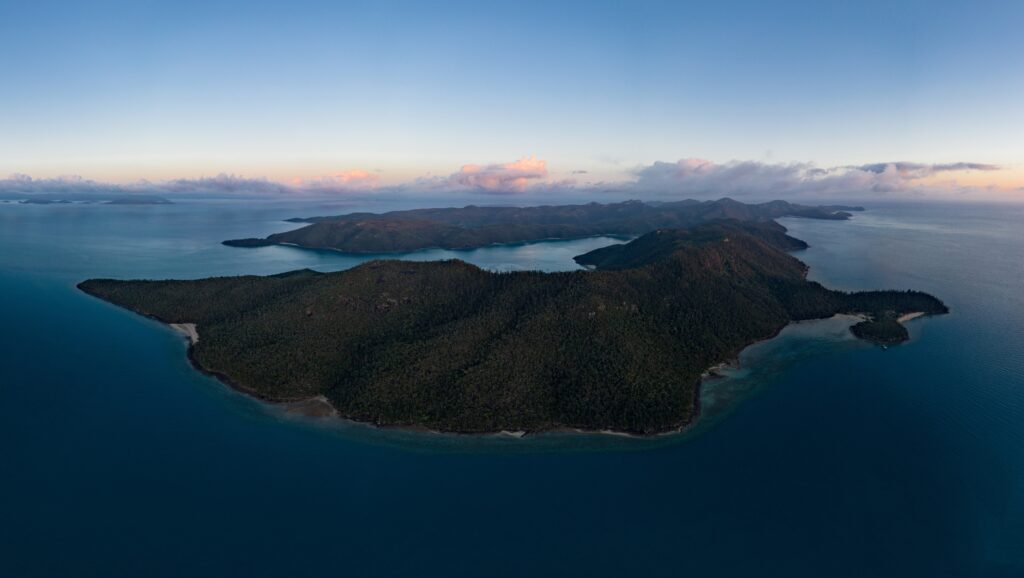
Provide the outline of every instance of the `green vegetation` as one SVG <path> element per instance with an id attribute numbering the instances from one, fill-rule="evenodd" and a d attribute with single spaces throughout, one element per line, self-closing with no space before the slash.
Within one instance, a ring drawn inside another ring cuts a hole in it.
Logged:
<path id="1" fill-rule="evenodd" d="M 427 262 L 373 261 L 346 271 L 324 274 L 306 270 L 267 277 L 253 276 L 182 281 L 87 280 L 79 286 L 88 293 L 168 323 L 196 323 L 200 338 L 190 352 L 196 365 L 263 399 L 281 401 L 325 395 L 343 416 L 382 425 L 422 426 L 449 431 L 541 430 L 562 427 L 615 430 L 647 434 L 675 429 L 691 422 L 696 416 L 700 376 L 707 368 L 736 356 L 744 346 L 772 336 L 792 320 L 821 318 L 840 313 L 912 312 L 941 313 L 947 310 L 940 300 L 921 292 L 835 292 L 805 279 L 806 265 L 784 252 L 799 243 L 776 224 L 718 222 L 683 231 L 656 231 L 619 247 L 600 249 L 577 258 L 598 270 L 548 274 L 537 272 L 492 273 L 460 261 Z"/>
<path id="2" fill-rule="evenodd" d="M 801 240 L 787 235 L 784 227 L 773 221 L 740 223 L 733 222 L 721 222 L 692 229 L 660 229 L 639 238 L 627 244 L 604 247 L 573 258 L 578 263 L 588 267 L 607 270 L 636 268 L 662 260 L 679 250 L 708 243 L 730 242 L 729 233 L 739 228 L 743 234 L 749 234 L 780 250 L 791 251 L 806 249 L 808 245 Z"/>
<path id="3" fill-rule="evenodd" d="M 428 248 L 459 249 L 551 239 L 567 239 L 601 235 L 641 235 L 660 228 L 682 228 L 724 219 L 754 222 L 785 216 L 838 220 L 850 218 L 847 210 L 863 210 L 859 207 L 828 206 L 811 207 L 776 201 L 759 204 L 745 204 L 727 198 L 709 202 L 685 201 L 666 203 L 648 203 L 629 201 L 620 203 L 529 207 L 476 207 L 407 210 L 381 214 L 365 213 L 291 220 L 312 223 L 299 229 L 271 235 L 264 239 L 253 238 L 224 241 L 227 246 L 254 247 L 278 244 L 287 244 L 310 248 L 331 249 L 354 253 L 385 253 L 408 252 Z"/>
<path id="4" fill-rule="evenodd" d="M 908 339 L 909 335 L 905 327 L 897 321 L 897 317 L 892 314 L 888 314 L 860 322 L 851 327 L 851 332 L 858 337 L 879 344 L 885 344 L 898 343 Z"/>

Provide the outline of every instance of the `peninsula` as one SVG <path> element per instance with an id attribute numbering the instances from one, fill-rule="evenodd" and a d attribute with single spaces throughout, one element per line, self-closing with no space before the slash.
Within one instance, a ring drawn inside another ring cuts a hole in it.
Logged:
<path id="1" fill-rule="evenodd" d="M 575 258 L 593 270 L 556 273 L 527 272 L 493 273 L 458 260 L 427 262 L 376 260 L 335 274 L 302 270 L 276 275 L 157 281 L 87 280 L 78 286 L 87 293 L 166 323 L 192 327 L 196 336 L 188 351 L 194 364 L 244 392 L 274 402 L 325 399 L 342 417 L 375 424 L 467 433 L 568 428 L 650 434 L 676 430 L 691 424 L 698 414 L 700 376 L 707 368 L 733 358 L 747 345 L 774 335 L 790 322 L 849 313 L 865 316 L 855 333 L 861 337 L 889 342 L 899 317 L 913 313 L 938 314 L 948 311 L 938 298 L 916 291 L 838 292 L 806 279 L 806 265 L 786 252 L 806 246 L 773 221 L 713 221 L 684 229 L 656 229 L 626 244 L 599 249 Z"/>
<path id="2" fill-rule="evenodd" d="M 507 244 L 557 239 L 571 239 L 602 235 L 634 237 L 658 229 L 691 227 L 703 223 L 726 219 L 745 221 L 764 221 L 786 216 L 834 220 L 847 220 L 853 211 L 862 211 L 862 207 L 834 206 L 804 206 L 781 201 L 751 204 L 725 199 L 701 202 L 693 200 L 656 203 L 634 201 L 606 204 L 560 205 L 529 207 L 492 207 L 468 206 L 460 208 L 421 209 L 381 213 L 356 213 L 326 217 L 298 218 L 288 221 L 309 224 L 294 230 L 263 237 L 223 241 L 225 245 L 240 247 L 258 247 L 278 244 L 364 254 L 380 254 L 408 252 L 431 248 L 452 249 L 469 249 L 497 244 Z"/>

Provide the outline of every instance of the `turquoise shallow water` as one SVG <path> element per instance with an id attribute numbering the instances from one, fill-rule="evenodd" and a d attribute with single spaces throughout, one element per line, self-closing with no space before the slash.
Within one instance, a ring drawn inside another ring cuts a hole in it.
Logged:
<path id="1" fill-rule="evenodd" d="M 846 223 L 784 219 L 791 232 L 813 246 L 801 254 L 815 279 L 839 288 L 920 288 L 937 294 L 952 307 L 950 316 L 911 321 L 912 342 L 883 351 L 848 338 L 842 319 L 790 326 L 779 338 L 749 348 L 727 378 L 707 384 L 705 419 L 689 434 L 644 441 L 598 436 L 550 435 L 524 440 L 423 435 L 288 418 L 191 370 L 182 339 L 167 328 L 76 292 L 74 284 L 87 277 L 157 278 L 279 272 L 302 267 L 337 271 L 363 258 L 277 247 L 247 250 L 219 246 L 220 240 L 285 230 L 284 217 L 344 212 L 354 207 L 213 202 L 157 206 L 0 206 L 0 576 L 410 575 L 739 576 L 1024 576 L 1024 213 L 1024 206 L 880 205 Z M 459 257 L 494 269 L 573 267 L 570 257 L 615 239 L 584 240 L 458 252 L 424 251 L 412 259 Z"/>

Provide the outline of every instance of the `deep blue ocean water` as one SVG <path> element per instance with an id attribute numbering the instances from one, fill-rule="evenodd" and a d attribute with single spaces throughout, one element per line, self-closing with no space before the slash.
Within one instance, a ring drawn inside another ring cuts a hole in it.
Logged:
<path id="1" fill-rule="evenodd" d="M 691 433 L 648 440 L 561 434 L 519 440 L 416 434 L 288 417 L 193 371 L 185 357 L 185 341 L 168 328 L 79 293 L 74 284 L 88 277 L 170 278 L 348 268 L 365 258 L 279 247 L 241 249 L 219 246 L 222 239 L 262 235 L 290 228 L 286 217 L 347 212 L 355 207 L 259 202 L 185 202 L 168 206 L 37 206 L 0 204 L 0 576 L 653 576 L 1024 576 L 1024 205 L 881 204 L 847 222 L 783 219 L 790 231 L 813 246 L 797 255 L 811 265 L 811 277 L 837 289 L 916 288 L 934 293 L 951 305 L 951 315 L 911 321 L 911 342 L 884 350 L 850 339 L 843 318 L 790 326 L 778 338 L 749 348 L 725 378 L 705 384 L 705 417 Z M 459 257 L 489 268 L 573 269 L 572 256 L 617 240 L 607 238 L 452 252 L 424 251 L 411 259 Z"/>

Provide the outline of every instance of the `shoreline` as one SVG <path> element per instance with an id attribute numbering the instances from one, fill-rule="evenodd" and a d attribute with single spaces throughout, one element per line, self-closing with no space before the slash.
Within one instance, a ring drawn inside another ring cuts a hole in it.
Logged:
<path id="1" fill-rule="evenodd" d="M 897 318 L 897 322 L 902 323 L 927 315 L 925 312 L 917 311 L 919 312 L 912 312 L 902 315 Z"/>
<path id="2" fill-rule="evenodd" d="M 195 356 L 194 350 L 199 338 L 195 323 L 169 323 L 152 315 L 133 312 L 167 327 L 187 340 L 186 356 L 191 366 L 201 374 L 214 378 L 231 389 L 261 402 L 281 409 L 285 415 L 298 416 L 307 418 L 339 420 L 359 425 L 385 430 L 395 430 L 463 437 L 506 437 L 514 439 L 525 439 L 541 434 L 569 433 L 574 434 L 611 436 L 636 440 L 650 440 L 687 433 L 698 425 L 702 416 L 701 398 L 705 380 L 726 378 L 713 370 L 739 366 L 739 358 L 742 352 L 748 348 L 775 338 L 788 326 L 819 319 L 790 321 L 768 336 L 745 345 L 726 360 L 713 365 L 700 375 L 694 388 L 693 413 L 690 421 L 659 431 L 648 433 L 608 429 L 587 429 L 561 425 L 535 430 L 504 430 L 475 432 L 440 430 L 417 424 L 382 424 L 369 420 L 362 420 L 344 415 L 323 395 L 301 398 L 273 398 L 260 394 L 233 380 L 225 374 L 202 366 Z M 825 319 L 843 316 L 860 317 L 852 314 L 837 314 Z"/>
<path id="3" fill-rule="evenodd" d="M 342 414 L 325 395 L 299 398 L 274 398 L 263 395 L 233 380 L 225 374 L 202 366 L 195 356 L 195 347 L 200 337 L 195 323 L 171 323 L 152 315 L 132 311 L 134 313 L 161 323 L 186 339 L 188 345 L 186 355 L 192 367 L 202 374 L 216 379 L 231 389 L 264 403 L 278 406 L 287 415 L 296 415 L 318 419 L 329 418 L 381 429 L 391 429 L 443 435 L 488 437 L 497 436 L 522 439 L 545 433 L 565 433 L 612 436 L 641 440 L 648 440 L 686 433 L 698 425 L 702 416 L 701 399 L 705 380 L 726 378 L 715 371 L 729 367 L 739 367 L 739 358 L 742 352 L 748 348 L 775 338 L 787 327 L 794 324 L 843 316 L 862 318 L 863 314 L 838 314 L 825 318 L 797 320 L 790 321 L 774 330 L 771 335 L 758 339 L 739 348 L 726 359 L 712 365 L 698 376 L 693 391 L 693 411 L 689 421 L 648 433 L 624 430 L 604 429 L 588 429 L 558 424 L 542 429 L 530 430 L 463 431 L 434 429 L 418 424 L 383 424 L 370 420 L 363 420 Z M 925 315 L 922 311 L 904 315 L 910 319 Z M 118 306 L 94 295 L 102 301 Z"/>
<path id="4" fill-rule="evenodd" d="M 176 331 L 184 335 L 191 344 L 195 344 L 200 339 L 196 328 L 196 324 L 192 323 L 170 323 L 169 326 Z"/>
<path id="5" fill-rule="evenodd" d="M 535 430 L 521 429 L 472 432 L 434 429 L 418 424 L 382 424 L 369 420 L 362 420 L 344 415 L 322 394 L 304 398 L 273 398 L 262 395 L 234 381 L 225 374 L 202 366 L 194 354 L 194 347 L 200 338 L 194 323 L 169 323 L 150 315 L 143 315 L 168 327 L 186 339 L 188 344 L 186 356 L 191 366 L 201 374 L 214 378 L 231 389 L 254 399 L 282 410 L 285 415 L 319 419 L 327 418 L 384 430 L 396 430 L 449 436 L 490 437 L 506 437 L 514 439 L 525 439 L 541 434 L 555 434 L 562 433 L 610 436 L 639 440 L 649 440 L 683 434 L 698 426 L 701 416 L 701 398 L 705 380 L 726 378 L 713 370 L 739 366 L 739 356 L 746 348 L 774 339 L 789 325 L 813 320 L 791 321 L 769 336 L 746 345 L 728 359 L 712 366 L 700 375 L 694 388 L 693 413 L 690 421 L 659 431 L 648 433 L 609 429 L 590 429 L 561 425 Z"/>
<path id="6" fill-rule="evenodd" d="M 507 437 L 515 439 L 522 439 L 545 433 L 570 433 L 588 435 L 606 435 L 641 440 L 681 434 L 691 429 L 699 422 L 701 403 L 700 399 L 704 375 L 700 377 L 694 391 L 694 405 L 693 420 L 668 429 L 647 434 L 622 430 L 604 429 L 597 430 L 558 425 L 549 428 L 534 430 L 507 430 L 471 432 L 433 429 L 419 424 L 382 424 L 369 420 L 360 420 L 343 414 L 322 394 L 304 398 L 273 398 L 262 395 L 236 382 L 225 374 L 202 366 L 195 356 L 194 348 L 200 337 L 194 323 L 169 323 L 151 315 L 143 316 L 168 327 L 187 340 L 186 356 L 191 366 L 201 374 L 214 378 L 231 389 L 261 402 L 281 409 L 285 415 L 320 419 L 329 418 L 384 430 L 390 429 L 452 436 Z M 718 365 L 738 362 L 738 353 L 736 359 Z M 772 336 L 761 341 L 766 341 L 778 335 L 781 329 Z"/>
<path id="7" fill-rule="evenodd" d="M 221 241 L 223 245 L 238 248 L 257 248 L 278 246 L 315 251 L 322 251 L 360 257 L 374 256 L 383 259 L 393 259 L 424 252 L 440 250 L 454 252 L 470 252 L 481 249 L 492 248 L 526 246 L 534 244 L 553 242 L 567 242 L 606 237 L 627 242 L 637 237 L 636 235 L 616 234 L 594 234 L 577 237 L 555 237 L 503 243 L 495 242 L 483 245 L 457 248 L 448 248 L 437 246 L 425 247 L 407 251 L 354 251 L 331 247 L 321 247 L 288 242 L 271 242 L 264 245 L 249 247 L 240 247 L 236 245 L 227 245 L 231 240 Z"/>

